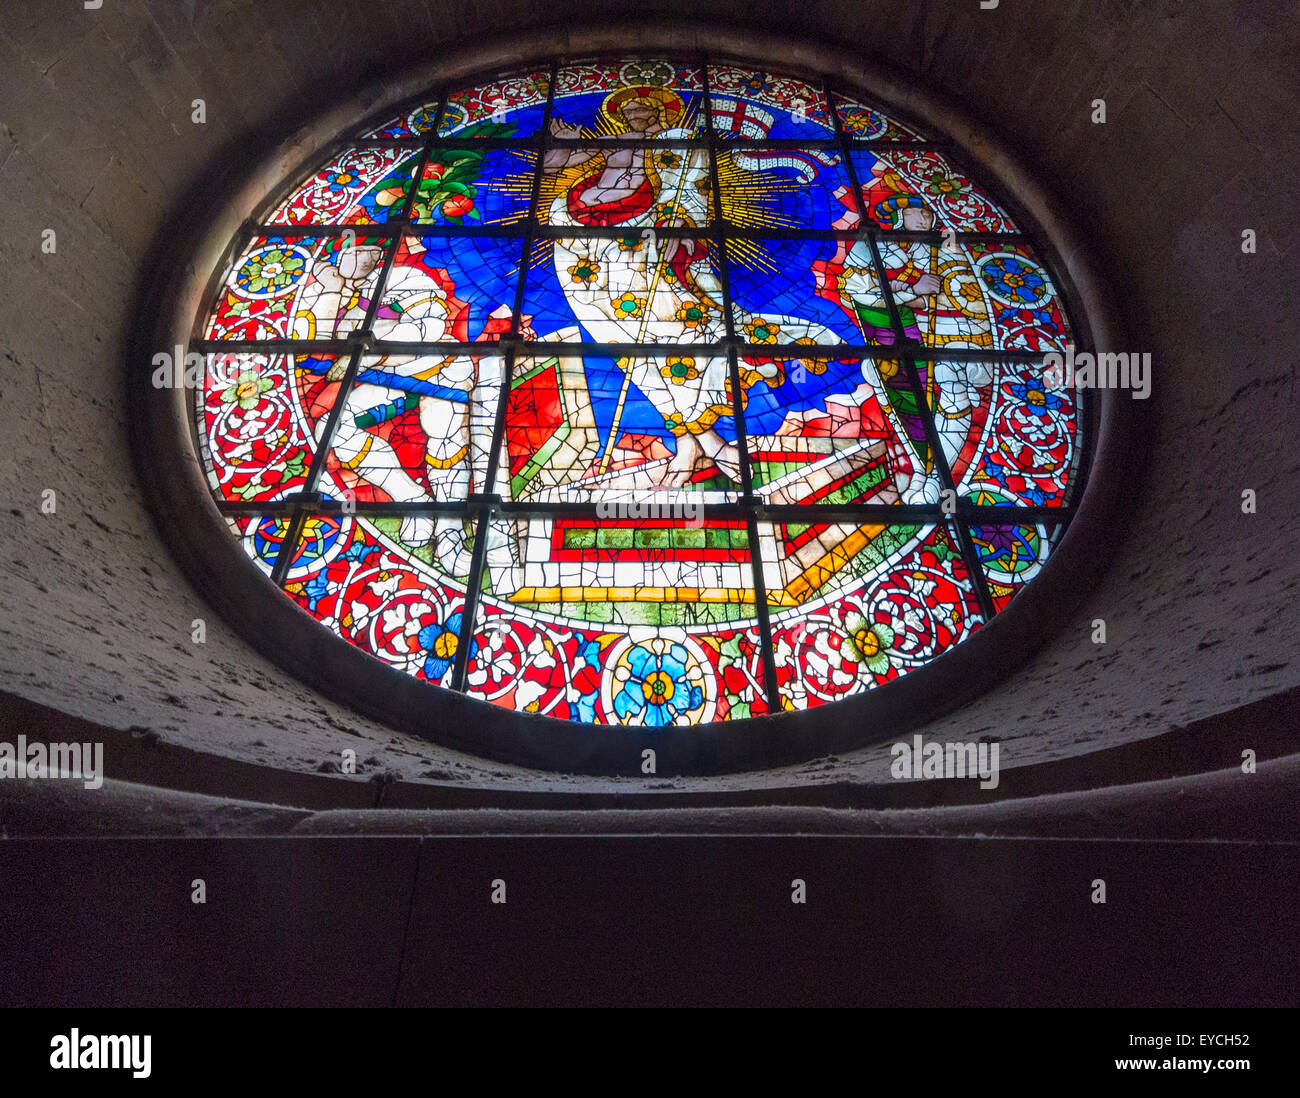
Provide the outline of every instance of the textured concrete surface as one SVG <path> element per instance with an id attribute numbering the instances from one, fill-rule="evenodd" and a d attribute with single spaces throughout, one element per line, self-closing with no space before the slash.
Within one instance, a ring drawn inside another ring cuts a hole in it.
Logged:
<path id="1" fill-rule="evenodd" d="M 381 836 L 658 835 L 818 835 L 1146 839 L 1300 843 L 1300 808 L 1294 794 L 1300 775 L 1300 754 L 1261 763 L 1253 775 L 1236 769 L 1080 792 L 991 800 L 987 803 L 916 809 L 866 809 L 787 805 L 650 808 L 538 808 L 338 809 L 315 811 L 149 787 L 107 778 L 98 790 L 86 790 L 75 780 L 17 780 L 0 782 L 0 838 L 49 837 L 180 837 L 280 835 L 377 837 Z"/>
<path id="2" fill-rule="evenodd" d="M 861 48 L 954 98 L 989 123 L 1086 224 L 1127 308 L 1137 347 L 1154 355 L 1151 467 L 1132 471 L 1141 514 L 1102 583 L 1039 656 L 1001 688 L 925 731 L 928 736 L 1002 738 L 1004 767 L 1036 762 L 1123 742 L 1277 694 L 1300 683 L 1300 619 L 1291 606 L 1300 577 L 1297 554 L 1297 332 L 1293 276 L 1282 256 L 1294 244 L 1293 181 L 1300 173 L 1295 66 L 1300 27 L 1290 3 L 1033 3 L 1005 0 L 991 13 L 972 2 L 835 1 L 587 0 L 584 14 L 607 21 L 628 13 L 722 19 Z M 262 147 L 325 102 L 454 40 L 552 22 L 553 8 L 494 0 L 468 5 L 436 0 L 256 3 L 252 0 L 108 0 L 98 12 L 30 0 L 9 0 L 0 11 L 0 428 L 6 447 L 0 462 L 0 687 L 114 727 L 146 726 L 168 740 L 288 768 L 314 772 L 347 747 L 408 778 L 565 788 L 618 788 L 619 782 L 533 774 L 468 758 L 390 732 L 314 695 L 234 637 L 202 604 L 161 544 L 140 499 L 127 446 L 124 351 L 143 260 L 171 208 L 223 151 Z M 889 756 L 880 748 L 781 772 L 674 783 L 678 789 L 882 776 Z M 1088 637 L 1092 618 L 1107 619 L 1110 644 L 1096 648 Z M 207 645 L 189 643 L 192 618 L 207 618 Z M 1242 488 L 1258 492 L 1259 514 L 1240 513 Z M 189 122 L 193 98 L 207 100 L 207 124 Z M 1242 229 L 1258 232 L 1258 253 L 1240 253 Z M 1090 122 L 1090 103 L 1107 100 L 1107 124 Z M 41 253 L 42 229 L 57 231 L 57 253 Z M 43 490 L 57 493 L 56 514 L 40 512 Z"/>

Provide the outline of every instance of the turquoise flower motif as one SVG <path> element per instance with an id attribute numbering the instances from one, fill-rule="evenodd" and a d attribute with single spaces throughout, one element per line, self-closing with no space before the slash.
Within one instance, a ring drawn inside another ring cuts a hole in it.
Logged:
<path id="1" fill-rule="evenodd" d="M 685 646 L 671 643 L 663 654 L 657 654 L 644 645 L 637 645 L 628 652 L 625 660 L 630 675 L 614 699 L 614 710 L 620 718 L 639 717 L 644 725 L 650 727 L 665 727 L 673 724 L 677 718 L 703 706 L 704 696 L 702 688 L 686 676 L 690 656 Z"/>

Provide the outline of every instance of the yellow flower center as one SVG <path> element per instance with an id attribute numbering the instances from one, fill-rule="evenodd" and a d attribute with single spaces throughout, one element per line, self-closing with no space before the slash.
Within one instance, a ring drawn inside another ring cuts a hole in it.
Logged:
<path id="1" fill-rule="evenodd" d="M 660 705 L 664 704 L 672 698 L 674 693 L 674 686 L 671 678 L 664 671 L 655 671 L 648 675 L 643 682 L 642 686 L 644 698 L 651 704 Z"/>

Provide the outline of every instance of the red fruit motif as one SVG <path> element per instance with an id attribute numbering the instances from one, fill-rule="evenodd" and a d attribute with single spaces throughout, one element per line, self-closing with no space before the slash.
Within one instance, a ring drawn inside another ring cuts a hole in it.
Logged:
<path id="1" fill-rule="evenodd" d="M 441 208 L 445 217 L 462 217 L 474 209 L 474 201 L 467 196 L 458 195 L 444 201 Z"/>

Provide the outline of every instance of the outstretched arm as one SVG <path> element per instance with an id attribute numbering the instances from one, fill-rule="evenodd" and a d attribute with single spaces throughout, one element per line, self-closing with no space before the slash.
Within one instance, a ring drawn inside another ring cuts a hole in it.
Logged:
<path id="1" fill-rule="evenodd" d="M 547 151 L 543 161 L 543 168 L 546 174 L 553 175 L 567 167 L 584 163 L 597 155 L 596 149 L 580 148 L 555 148 Z M 582 136 L 579 128 L 570 126 L 557 119 L 552 119 L 550 125 L 551 134 L 556 137 L 575 139 Z"/>

